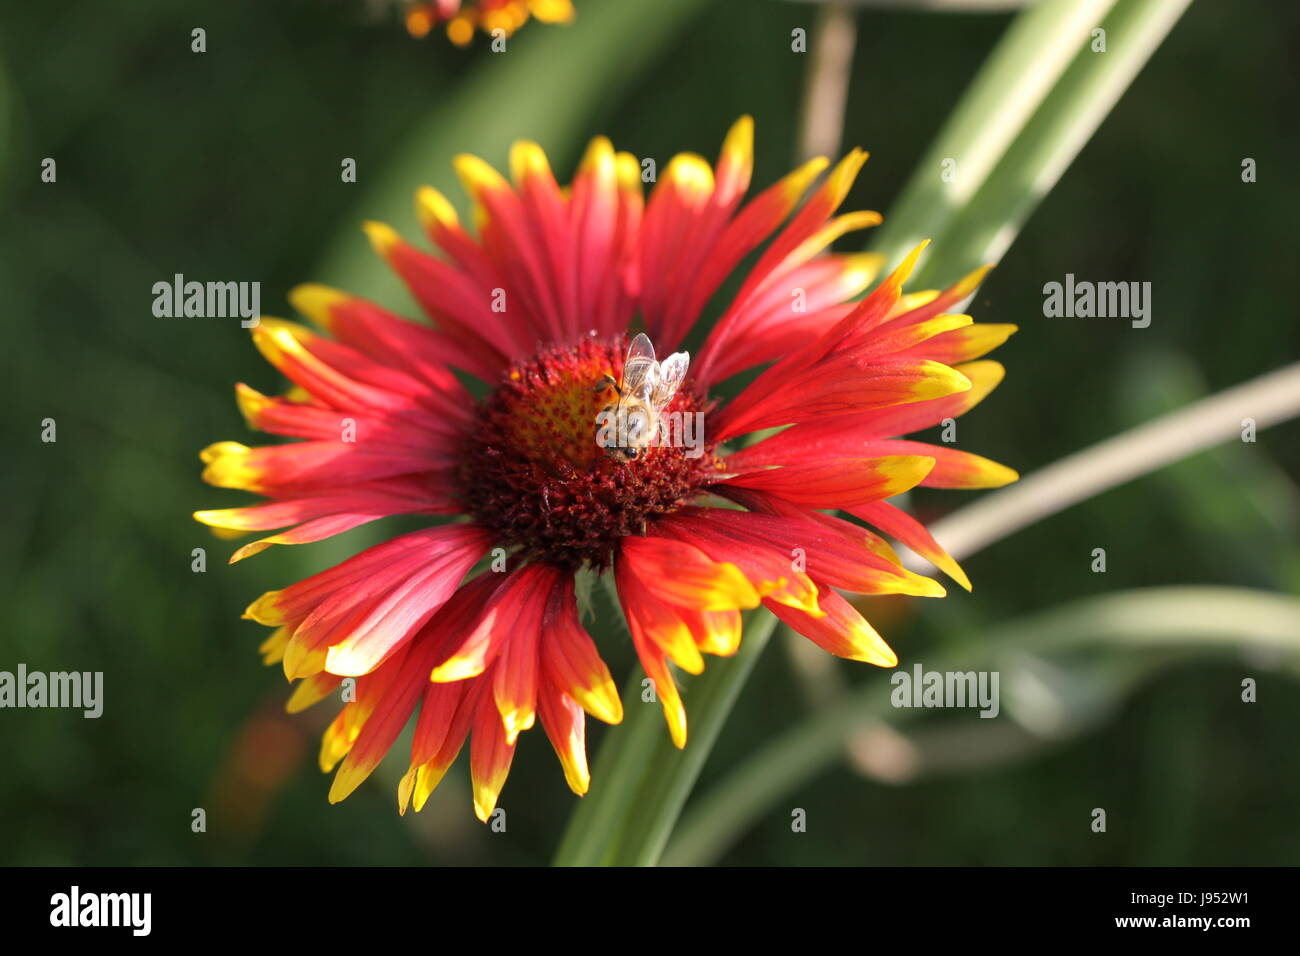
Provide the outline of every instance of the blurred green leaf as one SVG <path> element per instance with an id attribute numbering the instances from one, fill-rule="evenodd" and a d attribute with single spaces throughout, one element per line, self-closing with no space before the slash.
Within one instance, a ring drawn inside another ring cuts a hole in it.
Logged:
<path id="1" fill-rule="evenodd" d="M 893 265 L 924 238 L 935 239 L 913 280 L 920 286 L 950 283 L 983 263 L 999 261 L 1039 202 L 1047 195 L 1188 6 L 1191 0 L 1046 0 L 1019 15 L 925 155 L 871 246 Z M 1105 29 L 1105 52 L 1092 52 L 1092 30 Z M 951 183 L 940 177 L 949 162 L 955 163 Z"/>
<path id="2" fill-rule="evenodd" d="M 960 649 L 924 662 L 927 671 L 995 670 L 1023 665 L 1029 655 L 1063 654 L 1081 649 L 1156 652 L 1252 651 L 1275 655 L 1293 664 L 1300 659 L 1300 598 L 1260 591 L 1212 587 L 1175 587 L 1141 590 L 1078 601 L 988 631 L 982 639 L 964 642 Z M 664 858 L 665 865 L 695 865 L 713 862 L 771 806 L 838 761 L 853 733 L 865 723 L 906 721 L 920 715 L 916 709 L 894 709 L 890 703 L 891 683 L 878 677 L 775 739 L 731 770 L 689 809 Z M 1039 680 L 1038 714 L 1053 706 L 1060 713 L 1066 699 L 1059 686 L 1053 692 Z M 1101 707 L 1102 694 L 1095 688 L 1087 693 L 1081 686 L 1075 689 L 1092 697 L 1092 706 Z M 1033 714 L 1021 683 L 1020 714 Z"/>

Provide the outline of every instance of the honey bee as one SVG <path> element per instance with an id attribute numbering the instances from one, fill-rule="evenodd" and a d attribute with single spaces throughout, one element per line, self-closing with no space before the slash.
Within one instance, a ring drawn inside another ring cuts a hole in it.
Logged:
<path id="1" fill-rule="evenodd" d="M 671 401 L 686 374 L 689 364 L 689 353 L 677 351 L 658 363 L 651 340 L 643 333 L 638 333 L 631 342 L 624 363 L 621 379 L 617 381 L 608 373 L 598 387 L 601 391 L 612 387 L 618 395 L 617 400 L 605 406 L 596 418 L 601 427 L 598 440 L 608 456 L 626 463 L 638 459 L 650 445 L 657 433 L 660 413 Z"/>

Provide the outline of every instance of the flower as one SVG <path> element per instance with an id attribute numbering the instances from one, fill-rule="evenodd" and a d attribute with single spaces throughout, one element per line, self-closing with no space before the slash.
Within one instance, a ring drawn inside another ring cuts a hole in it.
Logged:
<path id="1" fill-rule="evenodd" d="M 424 38 L 436 25 L 445 24 L 448 38 L 458 46 L 465 46 L 472 40 L 476 27 L 489 34 L 500 28 L 508 37 L 532 16 L 545 23 L 569 23 L 576 16 L 571 0 L 407 0 L 405 22 L 409 33 L 415 38 Z"/>
<path id="2" fill-rule="evenodd" d="M 600 137 L 592 141 L 569 188 L 559 186 L 540 147 L 524 141 L 511 148 L 512 183 L 479 158 L 461 155 L 453 163 L 472 201 L 477 238 L 464 228 L 448 199 L 427 186 L 417 196 L 418 215 L 441 256 L 420 250 L 380 223 L 365 224 L 369 239 L 435 324 L 412 322 L 366 300 L 318 284 L 297 287 L 289 299 L 317 328 L 265 317 L 251 333 L 263 356 L 294 384 L 282 397 L 237 385 L 238 403 L 250 427 L 300 441 L 257 448 L 221 441 L 202 452 L 207 482 L 263 494 L 265 503 L 195 514 L 223 534 L 284 529 L 239 548 L 232 562 L 270 547 L 318 541 L 388 515 L 463 516 L 393 538 L 254 602 L 244 616 L 276 629 L 261 651 L 297 684 L 288 708 L 299 711 L 354 677 L 354 693 L 324 735 L 320 765 L 338 767 L 329 799 L 342 800 L 374 769 L 415 711 L 419 714 L 398 808 L 421 807 L 469 737 L 475 810 L 485 820 L 496 804 L 520 734 L 540 720 L 575 793 L 588 789 L 583 714 L 614 724 L 622 718 L 619 694 L 581 619 L 574 583 L 579 571 L 611 572 L 638 656 L 655 685 L 674 743 L 686 744 L 686 718 L 670 665 L 698 674 L 705 654 L 734 654 L 741 640 L 741 612 L 761 605 L 832 654 L 890 668 L 894 652 L 839 592 L 943 596 L 940 583 L 907 569 L 876 529 L 921 555 L 968 589 L 966 575 L 916 520 L 888 500 L 915 486 L 988 488 L 1015 479 L 1014 471 L 967 452 L 896 437 L 966 413 L 1001 381 L 1001 365 L 978 359 L 1015 331 L 947 311 L 974 293 L 984 269 L 942 292 L 902 293 L 920 246 L 864 300 L 854 301 L 877 278 L 877 256 L 826 252 L 835 238 L 880 221 L 875 212 L 836 214 L 867 155 L 854 149 L 813 189 L 828 161 L 810 161 L 742 205 L 752 170 L 753 122 L 745 116 L 728 133 L 716 169 L 694 153 L 677 155 L 643 202 L 641 163 Z M 609 456 L 596 442 L 596 420 L 612 399 L 604 385 L 621 380 L 631 327 L 637 317 L 661 354 L 678 347 L 738 265 L 770 238 L 710 331 L 660 419 L 705 423 L 695 447 L 655 441 L 631 462 Z M 723 380 L 764 367 L 725 404 L 709 396 Z"/>

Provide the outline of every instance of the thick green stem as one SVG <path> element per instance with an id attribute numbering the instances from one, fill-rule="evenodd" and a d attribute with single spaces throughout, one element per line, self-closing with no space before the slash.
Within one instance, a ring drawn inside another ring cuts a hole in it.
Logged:
<path id="1" fill-rule="evenodd" d="M 919 287 L 950 282 L 980 265 L 1000 260 L 1032 212 L 1057 182 L 1182 15 L 1192 0 L 1120 0 L 1103 22 L 1105 52 L 1095 52 L 1090 44 L 1085 45 L 984 183 L 936 241 L 930 258 L 923 264 L 915 280 Z"/>
<path id="2" fill-rule="evenodd" d="M 872 250 L 884 254 L 890 269 L 924 238 L 939 240 L 970 202 L 1006 154 L 1016 146 L 1016 140 L 1080 50 L 1085 49 L 1091 30 L 1099 25 L 1116 0 L 1046 0 L 1019 14 L 992 52 L 920 162 L 873 240 Z"/>
<path id="3" fill-rule="evenodd" d="M 648 765 L 636 805 L 629 807 L 627 826 L 611 861 L 615 864 L 649 866 L 657 864 L 686 801 L 743 687 L 773 632 L 777 619 L 769 612 L 759 611 L 747 623 L 741 647 L 734 657 L 710 662 L 707 670 L 688 684 L 690 732 L 687 746 L 682 750 L 675 749 L 665 732 L 660 737 Z"/>
<path id="4" fill-rule="evenodd" d="M 660 736 L 667 737 L 667 730 L 658 705 L 641 701 L 641 675 L 637 671 L 629 681 L 623 693 L 624 721 L 610 729 L 602 743 L 592 769 L 591 787 L 588 794 L 574 811 L 553 862 L 558 866 L 606 865 L 612 861 L 612 855 L 621 836 L 629 809 L 635 806 L 646 768 Z"/>
<path id="5" fill-rule="evenodd" d="M 733 658 L 711 660 L 703 674 L 686 682 L 683 692 L 689 715 L 688 745 L 680 752 L 671 742 L 659 703 L 641 701 L 641 677 L 633 677 L 624 693 L 625 720 L 609 732 L 601 746 L 592 774 L 592 789 L 573 814 L 553 863 L 559 866 L 624 865 L 655 865 L 685 802 L 750 672 L 774 630 L 776 618 L 766 611 L 758 611 L 746 621 L 741 648 Z"/>

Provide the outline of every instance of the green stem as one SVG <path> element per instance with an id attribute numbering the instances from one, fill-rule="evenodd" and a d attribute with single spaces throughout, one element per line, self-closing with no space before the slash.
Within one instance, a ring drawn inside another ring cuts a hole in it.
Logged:
<path id="1" fill-rule="evenodd" d="M 929 530 L 958 561 L 1020 530 L 1112 488 L 1240 436 L 1243 420 L 1251 419 L 1259 430 L 1300 416 L 1300 363 L 1295 363 L 1200 400 L 1068 456 L 1029 475 L 1017 483 L 983 497 L 933 524 Z"/>
<path id="2" fill-rule="evenodd" d="M 801 163 L 819 156 L 836 156 L 840 150 L 856 40 L 856 19 L 841 2 L 826 2 L 820 6 L 813 32 L 813 41 L 802 109 L 801 131 L 797 159 Z"/>
<path id="3" fill-rule="evenodd" d="M 1086 44 L 1016 139 L 1015 144 L 934 244 L 933 254 L 916 275 L 917 287 L 950 282 L 984 263 L 998 261 L 1012 243 L 1022 226 L 1070 165 L 1187 8 L 1192 0 L 1120 0 L 1101 25 L 1106 35 L 1106 52 L 1093 52 Z"/>
<path id="4" fill-rule="evenodd" d="M 624 717 L 622 723 L 608 730 L 593 765 L 589 792 L 574 810 L 553 862 L 557 866 L 607 865 L 620 838 L 627 813 L 634 804 L 658 736 L 667 736 L 667 731 L 658 705 L 641 701 L 641 675 L 635 671 L 623 693 Z"/>
<path id="5" fill-rule="evenodd" d="M 641 701 L 641 677 L 633 677 L 624 693 L 625 720 L 606 734 L 593 769 L 591 790 L 571 818 L 553 863 L 558 866 L 655 865 L 687 798 L 750 672 L 774 630 L 776 618 L 768 612 L 757 612 L 745 622 L 741 648 L 734 657 L 712 660 L 703 674 L 687 682 L 682 695 L 689 703 L 689 736 L 686 748 L 680 751 L 672 745 L 659 704 Z"/>
<path id="6" fill-rule="evenodd" d="M 1092 29 L 1098 26 L 1116 0 L 1045 0 L 1018 15 L 982 67 L 911 177 L 873 240 L 872 249 L 885 255 L 890 269 L 926 237 L 938 240 L 961 213 L 1017 139 L 1076 55 L 1086 47 Z M 954 163 L 951 176 L 944 176 L 949 159 Z"/>
<path id="7" fill-rule="evenodd" d="M 777 621 L 774 615 L 764 611 L 754 614 L 746 623 L 741 648 L 734 657 L 710 662 L 704 674 L 690 681 L 689 739 L 685 748 L 678 751 L 665 732 L 661 733 L 646 768 L 643 784 L 634 804 L 630 806 L 625 830 L 610 862 L 621 865 L 653 866 L 657 864 L 686 801 L 743 687 L 773 632 Z"/>

